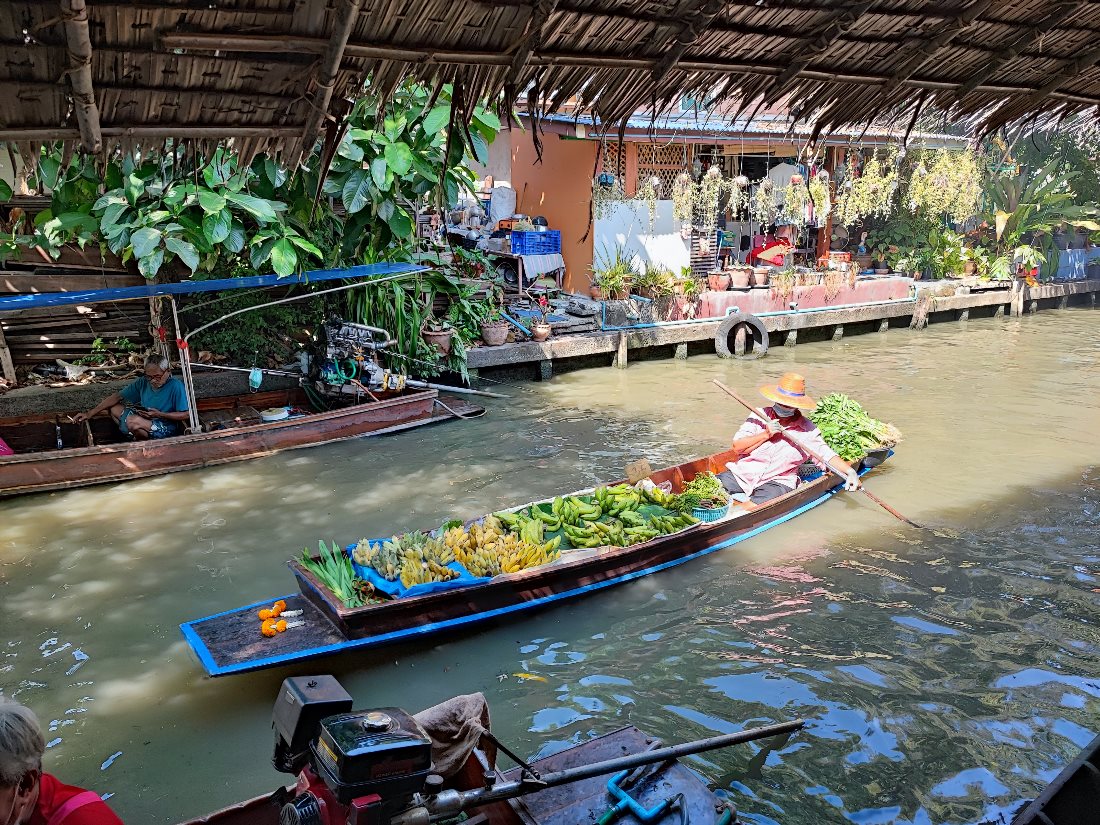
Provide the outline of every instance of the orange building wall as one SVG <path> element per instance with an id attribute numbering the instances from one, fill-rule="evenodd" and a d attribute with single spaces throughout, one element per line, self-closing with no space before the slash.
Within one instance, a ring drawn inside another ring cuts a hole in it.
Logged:
<path id="1" fill-rule="evenodd" d="M 565 286 L 567 290 L 586 293 L 590 282 L 588 269 L 592 262 L 593 243 L 588 224 L 591 195 L 591 176 L 599 143 L 592 141 L 563 139 L 560 135 L 548 132 L 542 135 L 542 163 L 536 163 L 536 156 L 530 132 L 514 129 L 497 138 L 510 136 L 512 161 L 511 182 L 517 193 L 517 214 L 545 216 L 551 228 L 561 231 L 562 252 L 566 267 Z"/>

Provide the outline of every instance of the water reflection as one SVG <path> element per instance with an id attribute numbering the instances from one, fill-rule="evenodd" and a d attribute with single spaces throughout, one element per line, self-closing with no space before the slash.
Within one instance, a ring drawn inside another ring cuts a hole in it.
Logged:
<path id="1" fill-rule="evenodd" d="M 424 708 L 452 693 L 485 691 L 498 734 L 523 752 L 545 754 L 630 722 L 669 742 L 803 716 L 807 730 L 785 742 L 746 746 L 693 759 L 695 767 L 730 796 L 749 822 L 964 823 L 1009 813 L 1053 775 L 1100 726 L 1100 638 L 1095 623 L 1100 565 L 1100 452 L 1093 435 L 1100 413 L 1094 378 L 1100 354 L 1089 311 L 1043 316 L 1041 347 L 1026 319 L 972 323 L 962 335 L 933 328 L 922 335 L 865 336 L 778 352 L 763 361 L 729 364 L 707 358 L 634 364 L 624 372 L 588 371 L 525 387 L 483 419 L 378 441 L 353 442 L 212 470 L 0 504 L 0 688 L 33 705 L 49 728 L 48 768 L 106 793 L 129 822 L 171 822 L 273 787 L 281 778 L 270 769 L 270 703 L 284 675 L 332 671 L 364 705 Z M 203 677 L 178 633 L 178 622 L 293 589 L 282 562 L 319 538 L 348 540 L 436 523 L 452 514 L 471 515 L 616 476 L 627 461 L 644 455 L 657 467 L 722 446 L 741 418 L 708 385 L 712 377 L 747 389 L 790 367 L 806 372 L 815 390 L 845 390 L 906 431 L 907 442 L 871 482 L 883 498 L 935 530 L 903 528 L 860 496 L 839 499 L 727 552 L 499 627 L 464 631 L 451 638 L 220 680 Z"/>

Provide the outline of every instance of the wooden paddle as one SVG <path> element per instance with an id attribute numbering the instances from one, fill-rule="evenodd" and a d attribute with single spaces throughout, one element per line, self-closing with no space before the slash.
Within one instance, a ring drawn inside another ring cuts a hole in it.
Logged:
<path id="1" fill-rule="evenodd" d="M 792 444 L 829 470 L 846 480 L 846 475 L 832 466 L 824 459 L 784 431 L 779 434 Z M 902 514 L 884 502 L 861 485 L 859 490 L 896 518 L 916 528 L 925 529 L 923 525 L 918 524 Z M 753 407 L 727 386 L 716 379 L 712 382 L 731 397 L 766 422 L 769 418 L 760 410 Z"/>

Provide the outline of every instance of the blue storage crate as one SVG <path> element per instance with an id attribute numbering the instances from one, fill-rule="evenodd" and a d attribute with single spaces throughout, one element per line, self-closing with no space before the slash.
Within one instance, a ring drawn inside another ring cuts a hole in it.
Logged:
<path id="1" fill-rule="evenodd" d="M 529 255 L 552 254 L 561 252 L 561 235 L 559 230 L 549 230 L 545 231 L 511 231 L 511 253 L 518 255 Z"/>

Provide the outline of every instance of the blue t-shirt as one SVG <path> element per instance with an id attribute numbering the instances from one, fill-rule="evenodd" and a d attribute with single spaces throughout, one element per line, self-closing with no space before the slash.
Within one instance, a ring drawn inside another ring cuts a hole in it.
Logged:
<path id="1" fill-rule="evenodd" d="M 130 406 L 157 410 L 163 412 L 183 412 L 189 409 L 185 388 L 183 382 L 173 377 L 168 379 L 163 386 L 158 389 L 153 387 L 146 377 L 142 376 L 135 380 L 120 391 L 121 398 Z"/>

